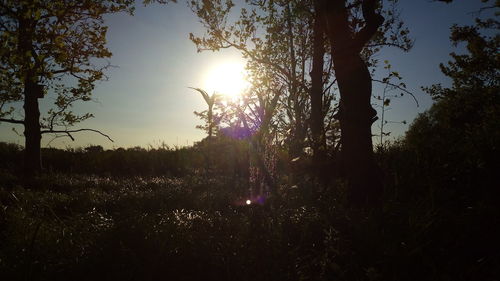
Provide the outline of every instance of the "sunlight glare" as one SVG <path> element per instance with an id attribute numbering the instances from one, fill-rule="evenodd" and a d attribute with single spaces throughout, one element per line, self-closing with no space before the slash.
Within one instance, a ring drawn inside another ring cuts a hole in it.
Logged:
<path id="1" fill-rule="evenodd" d="M 230 98 L 234 99 L 241 95 L 244 90 L 249 87 L 249 83 L 245 78 L 246 74 L 245 73 L 244 63 L 238 62 L 226 62 L 217 65 L 210 69 L 206 77 L 205 84 L 205 90 L 211 94 L 215 92 Z"/>

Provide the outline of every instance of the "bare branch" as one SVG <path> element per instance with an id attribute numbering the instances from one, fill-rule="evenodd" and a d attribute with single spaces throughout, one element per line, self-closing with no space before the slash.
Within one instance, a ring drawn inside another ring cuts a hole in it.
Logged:
<path id="1" fill-rule="evenodd" d="M 385 47 L 383 46 L 394 47 L 400 49 L 404 51 L 408 51 L 408 48 L 405 48 L 405 46 L 398 44 L 389 42 L 386 42 L 382 43 L 378 43 L 368 44 L 364 46 L 368 48 L 375 47 Z"/>
<path id="2" fill-rule="evenodd" d="M 400 90 L 413 97 L 414 100 L 417 106 L 418 108 L 419 106 L 419 105 L 418 101 L 414 95 L 413 93 L 402 87 L 396 84 L 394 84 L 390 82 L 374 79 L 372 79 L 372 81 L 384 84 L 389 85 Z"/>
<path id="3" fill-rule="evenodd" d="M 70 134 L 84 131 L 89 131 L 97 133 L 105 137 L 111 141 L 112 142 L 114 142 L 114 140 L 110 138 L 110 136 L 106 134 L 105 134 L 98 130 L 85 128 L 86 129 L 67 130 L 45 130 L 41 131 L 41 134 L 53 133 L 56 134 L 65 134 L 72 139 L 73 142 L 75 140 L 73 136 Z"/>
<path id="4" fill-rule="evenodd" d="M 495 4 L 491 6 L 486 6 L 481 8 L 478 10 L 477 11 L 468 13 L 468 14 L 476 16 L 480 16 L 482 12 L 486 11 L 486 10 L 498 8 L 498 4 Z"/>
<path id="5" fill-rule="evenodd" d="M 16 124 L 20 124 L 24 125 L 26 123 L 22 120 L 11 119 L 1 118 L 0 118 L 0 122 L 4 122 Z"/>
<path id="6" fill-rule="evenodd" d="M 323 94 L 326 94 L 337 81 L 337 79 L 333 79 L 335 80 L 331 81 L 331 83 L 326 87 L 325 88 L 323 91 Z"/>

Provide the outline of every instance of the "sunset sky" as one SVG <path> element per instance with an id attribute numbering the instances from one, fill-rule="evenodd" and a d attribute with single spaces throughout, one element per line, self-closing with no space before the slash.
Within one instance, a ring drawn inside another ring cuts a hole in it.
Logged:
<path id="1" fill-rule="evenodd" d="M 199 36 L 204 31 L 197 19 L 182 0 L 178 4 L 138 6 L 134 16 L 119 14 L 107 17 L 108 30 L 108 46 L 112 53 L 111 63 L 119 67 L 108 70 L 109 81 L 98 83 L 93 95 L 98 102 L 79 103 L 75 108 L 77 112 L 92 112 L 96 117 L 75 126 L 75 128 L 93 128 L 108 133 L 116 142 L 112 143 L 103 137 L 92 133 L 78 133 L 74 142 L 67 138 L 61 138 L 50 144 L 57 147 L 80 146 L 99 144 L 106 148 L 157 145 L 163 142 L 172 146 L 191 145 L 206 135 L 194 126 L 201 123 L 192 112 L 204 110 L 205 104 L 200 95 L 187 87 L 205 87 L 213 69 L 225 64 L 244 64 L 237 51 L 227 50 L 217 53 L 209 52 L 197 53 L 195 45 L 188 39 L 190 31 Z M 420 103 L 418 109 L 410 96 L 393 101 L 392 110 L 387 112 L 387 119 L 411 122 L 417 114 L 430 106 L 431 100 L 419 87 L 437 83 L 450 84 L 440 71 L 438 65 L 449 58 L 448 53 L 454 50 L 449 40 L 449 29 L 453 23 L 464 24 L 472 23 L 475 15 L 470 13 L 479 10 L 480 1 L 461 0 L 449 5 L 430 1 L 400 0 L 401 17 L 406 23 L 415 42 L 414 47 L 408 54 L 388 47 L 378 56 L 381 61 L 387 59 L 402 76 L 408 87 L 416 96 Z M 12 132 L 13 124 L 0 123 L 0 140 L 23 144 L 23 138 Z M 396 135 L 401 135 L 409 125 L 395 124 L 388 128 Z M 54 100 L 43 99 L 41 109 L 42 114 Z M 51 136 L 44 136 L 42 143 L 43 147 L 51 140 Z M 18 126 L 17 131 L 22 134 L 23 128 Z"/>

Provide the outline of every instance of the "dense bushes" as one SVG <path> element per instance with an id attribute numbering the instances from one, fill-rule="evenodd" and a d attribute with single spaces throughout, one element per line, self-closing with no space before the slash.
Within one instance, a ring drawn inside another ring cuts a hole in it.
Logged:
<path id="1" fill-rule="evenodd" d="M 199 143 L 192 147 L 174 148 L 165 147 L 147 149 L 140 147 L 136 147 L 125 149 L 121 148 L 105 150 L 100 146 L 90 146 L 83 148 L 69 149 L 47 148 L 42 149 L 43 168 L 47 172 L 78 174 L 92 174 L 121 176 L 138 175 L 164 175 L 181 176 L 194 172 L 207 169 L 216 170 L 219 174 L 245 176 L 248 172 L 249 159 L 248 152 L 248 143 L 241 141 L 236 141 L 225 138 L 219 138 L 208 146 L 206 140 Z M 18 145 L 0 142 L 0 168 L 15 171 L 21 171 L 23 164 L 23 148 Z"/>

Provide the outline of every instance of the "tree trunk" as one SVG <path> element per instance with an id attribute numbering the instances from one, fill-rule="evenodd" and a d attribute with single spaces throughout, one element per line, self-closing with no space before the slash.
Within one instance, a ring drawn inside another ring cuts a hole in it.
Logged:
<path id="1" fill-rule="evenodd" d="M 320 12 L 317 8 L 313 28 L 314 35 L 313 40 L 313 57 L 311 74 L 311 90 L 310 94 L 311 102 L 311 123 L 313 156 L 313 168 L 318 179 L 322 182 L 324 182 L 326 175 L 325 166 L 326 154 L 326 140 L 324 136 L 324 124 L 323 101 L 323 78 L 324 56 L 325 51 L 324 44 L 324 33 L 320 16 Z"/>
<path id="2" fill-rule="evenodd" d="M 289 88 L 290 98 L 292 102 L 293 118 L 294 122 L 293 125 L 293 138 L 290 147 L 289 151 L 292 158 L 295 158 L 301 156 L 303 151 L 303 144 L 305 136 L 304 125 L 303 127 L 302 109 L 299 103 L 300 98 L 299 97 L 300 93 L 298 88 L 297 77 L 297 63 L 295 47 L 295 35 L 294 37 L 292 18 L 290 6 L 292 4 L 287 4 L 286 9 L 287 17 L 286 19 L 288 39 L 288 49 L 290 57 L 290 68 L 289 70 L 291 78 L 291 83 L 289 84 Z"/>
<path id="3" fill-rule="evenodd" d="M 349 200 L 356 205 L 362 205 L 376 201 L 381 193 L 382 189 L 378 168 L 374 160 L 372 141 L 371 127 L 377 112 L 372 108 L 370 100 L 371 94 L 371 77 L 365 64 L 358 54 L 350 57 L 334 58 L 334 62 L 336 66 L 335 70 L 341 96 L 341 102 L 339 118 L 341 130 L 341 157 L 340 161 L 341 173 L 348 181 L 349 189 Z"/>
<path id="4" fill-rule="evenodd" d="M 327 36 L 331 46 L 332 58 L 337 81 L 341 97 L 339 117 L 341 129 L 341 155 L 340 164 L 341 174 L 348 182 L 348 196 L 351 204 L 359 206 L 371 205 L 379 200 L 383 188 L 379 170 L 375 162 L 372 143 L 371 126 L 376 119 L 376 112 L 371 105 L 372 86 L 371 76 L 367 66 L 361 57 L 360 53 L 363 47 L 383 22 L 383 18 L 375 13 L 375 0 L 363 0 L 363 15 L 366 21 L 365 27 L 354 35 L 350 28 L 348 21 L 348 15 L 344 0 L 329 1 L 321 0 L 320 4 L 325 12 L 324 20 L 327 28 Z"/>
<path id="5" fill-rule="evenodd" d="M 41 86 L 37 84 L 38 80 L 32 65 L 33 48 L 32 44 L 33 30 L 34 22 L 30 19 L 20 18 L 19 23 L 18 47 L 21 54 L 25 55 L 22 70 L 24 81 L 24 121 L 25 151 L 24 168 L 27 175 L 32 176 L 41 170 L 41 143 L 40 116 L 38 98 L 43 98 L 43 90 Z M 25 15 L 27 9 L 23 6 L 20 11 L 20 15 Z"/>
<path id="6" fill-rule="evenodd" d="M 41 137 L 40 122 L 39 120 L 40 116 L 38 100 L 40 96 L 40 87 L 31 81 L 27 81 L 25 84 L 24 96 L 25 94 L 24 102 L 25 122 L 24 124 L 25 128 L 24 132 L 25 140 L 25 172 L 31 176 L 38 172 L 40 172 L 42 167 L 41 162 Z"/>

